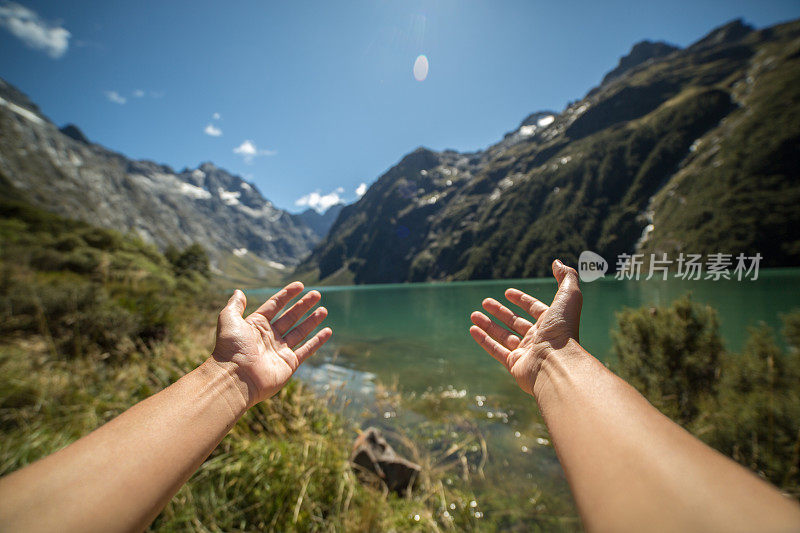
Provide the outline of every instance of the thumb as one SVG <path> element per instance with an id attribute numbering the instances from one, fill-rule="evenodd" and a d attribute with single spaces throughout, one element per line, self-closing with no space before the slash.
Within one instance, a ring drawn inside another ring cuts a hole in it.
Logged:
<path id="1" fill-rule="evenodd" d="M 558 289 L 553 302 L 553 306 L 560 310 L 563 316 L 574 329 L 574 333 L 577 339 L 580 316 L 582 305 L 582 294 L 580 290 L 577 271 L 574 269 L 563 264 L 560 260 L 556 259 L 552 265 L 553 274 L 558 283 Z"/>
<path id="2" fill-rule="evenodd" d="M 220 319 L 222 320 L 234 318 L 241 318 L 246 308 L 246 298 L 242 290 L 236 289 L 220 315 Z"/>

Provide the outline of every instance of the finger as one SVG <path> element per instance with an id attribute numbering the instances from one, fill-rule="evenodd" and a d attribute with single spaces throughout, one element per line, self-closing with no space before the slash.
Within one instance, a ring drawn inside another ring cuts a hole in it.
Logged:
<path id="1" fill-rule="evenodd" d="M 484 309 L 518 334 L 524 336 L 533 324 L 525 319 L 515 314 L 509 309 L 493 298 L 487 298 L 481 303 Z"/>
<path id="2" fill-rule="evenodd" d="M 520 338 L 507 330 L 498 325 L 481 312 L 472 312 L 471 319 L 474 324 L 487 333 L 495 340 L 499 342 L 505 348 L 512 350 L 519 346 Z"/>
<path id="3" fill-rule="evenodd" d="M 272 321 L 279 311 L 284 307 L 296 296 L 301 293 L 304 287 L 301 282 L 295 281 L 286 286 L 271 297 L 255 311 L 267 318 L 268 321 Z"/>
<path id="4" fill-rule="evenodd" d="M 293 348 L 297 345 L 310 333 L 318 326 L 319 326 L 326 317 L 328 313 L 326 308 L 321 307 L 316 310 L 300 324 L 290 332 L 283 337 L 288 347 Z"/>
<path id="5" fill-rule="evenodd" d="M 283 335 L 309 310 L 320 301 L 321 295 L 318 291 L 312 290 L 298 301 L 278 318 L 272 325 L 274 330 Z"/>
<path id="6" fill-rule="evenodd" d="M 528 312 L 534 319 L 538 319 L 548 308 L 548 306 L 534 297 L 524 292 L 514 288 L 510 288 L 506 290 L 505 294 L 508 300 Z"/>
<path id="7" fill-rule="evenodd" d="M 226 305 L 221 312 L 219 316 L 219 322 L 228 322 L 237 318 L 241 318 L 246 307 L 246 298 L 242 290 L 236 289 Z"/>
<path id="8" fill-rule="evenodd" d="M 494 358 L 507 368 L 508 368 L 508 357 L 511 352 L 489 336 L 486 332 L 477 326 L 470 326 L 470 333 L 473 338 L 478 344 L 482 348 Z"/>
<path id="9" fill-rule="evenodd" d="M 296 350 L 295 351 L 299 364 L 303 362 L 310 357 L 332 336 L 332 329 L 327 327 L 321 330 L 313 337 Z"/>

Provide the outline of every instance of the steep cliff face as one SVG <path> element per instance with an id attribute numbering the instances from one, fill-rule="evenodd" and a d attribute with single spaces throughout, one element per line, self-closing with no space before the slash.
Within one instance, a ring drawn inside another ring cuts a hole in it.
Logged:
<path id="1" fill-rule="evenodd" d="M 58 129 L 16 88 L 0 79 L 0 172 L 38 206 L 65 216 L 126 232 L 133 232 L 163 248 L 170 244 L 181 247 L 196 241 L 207 248 L 215 264 L 222 264 L 235 252 L 235 258 L 249 255 L 261 266 L 280 270 L 287 265 L 296 265 L 320 238 L 305 224 L 272 205 L 252 184 L 209 163 L 204 163 L 197 168 L 178 171 L 150 161 L 135 161 L 91 142 L 73 125 Z"/>
<path id="2" fill-rule="evenodd" d="M 796 22 L 757 31 L 737 21 L 717 29 L 684 51 L 656 44 L 641 45 L 599 86 L 560 113 L 536 112 L 496 145 L 477 153 L 436 152 L 422 148 L 408 155 L 374 183 L 360 201 L 344 209 L 327 237 L 298 268 L 298 273 L 323 280 L 362 283 L 545 276 L 554 257 L 574 262 L 582 250 L 593 250 L 612 260 L 618 253 L 635 251 L 762 252 L 765 265 L 800 265 L 800 220 L 796 206 L 800 198 L 798 151 L 800 129 L 800 23 Z"/>

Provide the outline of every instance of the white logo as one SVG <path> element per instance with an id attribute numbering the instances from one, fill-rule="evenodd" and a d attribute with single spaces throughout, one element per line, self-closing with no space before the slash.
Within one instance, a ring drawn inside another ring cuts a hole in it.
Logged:
<path id="1" fill-rule="evenodd" d="M 582 252 L 579 257 L 578 266 L 579 277 L 582 282 L 592 282 L 604 276 L 608 269 L 608 264 L 604 258 L 598 254 L 587 250 Z"/>

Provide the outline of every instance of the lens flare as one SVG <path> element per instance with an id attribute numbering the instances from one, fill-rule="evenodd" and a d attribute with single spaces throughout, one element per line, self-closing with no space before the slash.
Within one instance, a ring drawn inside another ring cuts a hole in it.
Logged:
<path id="1" fill-rule="evenodd" d="M 429 69 L 429 63 L 427 57 L 424 55 L 419 55 L 416 59 L 413 69 L 414 78 L 420 82 L 424 81 L 427 77 Z"/>

